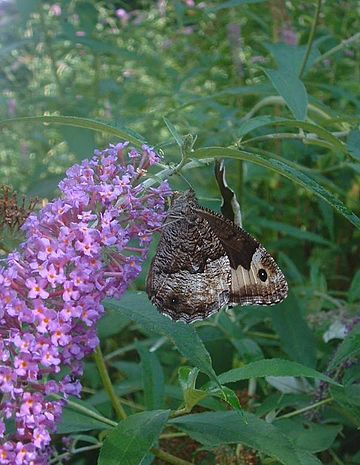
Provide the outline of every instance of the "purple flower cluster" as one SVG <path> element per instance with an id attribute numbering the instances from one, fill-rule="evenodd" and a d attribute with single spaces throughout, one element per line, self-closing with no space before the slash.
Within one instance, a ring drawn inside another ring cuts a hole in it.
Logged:
<path id="1" fill-rule="evenodd" d="M 145 190 L 140 180 L 151 164 L 158 163 L 158 155 L 145 144 L 140 152 L 130 148 L 126 142 L 111 146 L 102 152 L 96 151 L 94 157 L 70 168 L 60 186 L 62 197 L 43 208 L 38 215 L 32 214 L 23 226 L 26 238 L 19 251 L 8 256 L 6 268 L 0 269 L 0 317 L 1 321 L 0 358 L 0 438 L 0 464 L 15 465 L 45 465 L 48 461 L 50 433 L 55 431 L 64 403 L 50 395 L 79 395 L 81 386 L 78 380 L 82 373 L 82 359 L 98 345 L 95 324 L 104 311 L 101 301 L 105 297 L 122 295 L 131 281 L 138 276 L 150 242 L 152 233 L 163 222 L 165 197 L 170 193 L 167 183 L 162 183 L 159 187 Z"/>

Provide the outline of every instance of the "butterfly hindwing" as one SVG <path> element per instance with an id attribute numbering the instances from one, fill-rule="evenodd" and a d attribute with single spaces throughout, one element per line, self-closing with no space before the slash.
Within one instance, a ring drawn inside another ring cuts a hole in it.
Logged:
<path id="1" fill-rule="evenodd" d="M 231 271 L 231 292 L 230 303 L 244 305 L 270 305 L 281 302 L 286 297 L 288 288 L 286 280 L 283 274 L 275 261 L 262 245 L 249 234 L 229 220 L 220 215 L 204 209 L 196 209 L 197 213 L 208 221 L 209 224 L 220 241 L 230 261 Z"/>
<path id="2" fill-rule="evenodd" d="M 230 294 L 231 272 L 228 258 L 220 242 L 214 234 L 209 224 L 194 211 L 199 206 L 192 191 L 187 191 L 174 199 L 163 226 L 160 239 L 156 253 L 151 264 L 147 280 L 147 292 L 151 300 L 160 311 L 174 320 L 179 320 L 188 323 L 206 318 L 217 311 L 229 302 Z"/>

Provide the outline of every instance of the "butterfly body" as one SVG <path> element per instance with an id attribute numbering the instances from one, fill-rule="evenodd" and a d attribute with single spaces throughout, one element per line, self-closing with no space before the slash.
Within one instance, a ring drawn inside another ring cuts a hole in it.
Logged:
<path id="1" fill-rule="evenodd" d="M 175 197 L 165 220 L 157 250 L 151 264 L 147 280 L 147 294 L 159 311 L 173 319 L 189 323 L 199 320 L 203 320 L 227 305 L 269 305 L 279 302 L 285 298 L 287 293 L 287 284 L 283 275 L 272 258 L 254 238 L 223 216 L 200 207 L 193 191 L 187 191 Z M 259 278 L 259 274 L 266 277 L 267 285 Z"/>

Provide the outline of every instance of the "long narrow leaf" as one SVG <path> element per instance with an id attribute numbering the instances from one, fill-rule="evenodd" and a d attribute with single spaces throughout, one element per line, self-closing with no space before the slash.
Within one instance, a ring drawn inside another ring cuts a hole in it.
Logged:
<path id="1" fill-rule="evenodd" d="M 228 148 L 214 147 L 208 147 L 206 148 L 198 149 L 192 152 L 192 157 L 197 159 L 214 158 L 232 158 L 247 161 L 264 167 L 270 169 L 300 185 L 310 192 L 316 195 L 327 202 L 355 226 L 360 230 L 360 218 L 356 215 L 337 198 L 308 176 L 285 163 L 281 161 L 270 158 L 266 158 L 259 155 L 249 153 L 245 151 Z"/>
<path id="2" fill-rule="evenodd" d="M 293 361 L 280 359 L 265 359 L 250 363 L 241 368 L 235 368 L 218 376 L 220 382 L 224 384 L 252 378 L 271 376 L 295 376 L 308 377 L 324 381 L 329 383 L 339 385 L 337 383 L 327 376 L 313 369 Z"/>
<path id="3" fill-rule="evenodd" d="M 0 121 L 0 128 L 19 123 L 29 123 L 34 122 L 45 123 L 49 123 L 72 126 L 75 127 L 90 129 L 97 132 L 102 132 L 120 139 L 130 141 L 134 146 L 139 147 L 146 141 L 141 139 L 139 135 L 134 136 L 130 130 L 120 129 L 107 123 L 94 120 L 87 118 L 68 116 L 35 116 L 33 117 L 23 117 L 4 120 Z"/>

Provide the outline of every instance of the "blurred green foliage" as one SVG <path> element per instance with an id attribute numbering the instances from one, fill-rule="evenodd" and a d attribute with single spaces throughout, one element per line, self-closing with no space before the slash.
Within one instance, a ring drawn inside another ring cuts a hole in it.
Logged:
<path id="1" fill-rule="evenodd" d="M 357 327 L 360 296 L 360 235 L 354 224 L 332 208 L 337 198 L 352 212 L 359 213 L 360 136 L 359 127 L 360 54 L 359 50 L 360 8 L 356 1 L 323 2 L 309 49 L 308 45 L 318 2 L 274 0 L 264 1 L 114 1 L 76 0 L 52 2 L 0 1 L 0 119 L 0 179 L 18 192 L 48 200 L 57 196 L 57 184 L 68 167 L 115 140 L 114 133 L 123 131 L 135 139 L 144 139 L 163 153 L 164 165 L 180 161 L 180 151 L 174 137 L 181 141 L 185 134 L 197 135 L 195 149 L 203 149 L 203 155 L 184 167 L 181 176 L 171 178 L 172 188 L 185 189 L 190 182 L 204 206 L 219 209 L 219 195 L 213 175 L 212 152 L 205 147 L 229 147 L 283 163 L 321 185 L 334 198 L 329 203 L 314 195 L 310 182 L 300 185 L 285 177 L 280 169 L 229 158 L 226 163 L 228 183 L 235 191 L 242 207 L 244 227 L 275 253 L 289 281 L 291 294 L 286 302 L 272 309 L 236 309 L 228 315 L 224 313 L 197 327 L 196 337 L 158 323 L 148 327 L 140 316 L 131 318 L 131 308 L 142 308 L 153 315 L 136 293 L 128 293 L 124 315 L 111 307 L 98 328 L 118 394 L 124 397 L 128 414 L 145 409 L 179 408 L 182 401 L 191 408 L 199 402 L 198 413 L 169 421 L 166 432 L 182 431 L 189 435 L 160 441 L 161 448 L 176 456 L 179 442 L 190 452 L 178 456 L 199 463 L 253 463 L 318 464 L 359 464 L 359 361 L 360 341 Z M 306 380 L 304 370 L 280 379 L 275 365 L 265 375 L 257 365 L 251 379 L 238 378 L 233 387 L 247 412 L 248 432 L 240 417 L 234 417 L 204 375 L 187 370 L 182 365 L 195 365 L 204 373 L 221 373 L 274 356 L 324 372 L 344 387 L 320 384 L 321 378 Z M 130 464 L 151 462 L 147 452 L 168 420 L 161 409 L 155 414 L 145 413 L 112 431 L 107 447 L 118 440 L 127 448 L 126 433 L 145 435 L 143 424 L 149 424 L 150 439 L 123 458 Z M 102 389 L 92 361 L 87 362 L 84 380 L 86 405 L 95 406 L 104 416 L 111 416 L 111 406 Z M 72 427 L 74 419 L 69 410 L 65 415 L 63 433 L 99 430 L 99 424 L 76 416 L 79 428 Z M 200 358 L 194 359 L 180 347 L 185 339 L 194 337 L 194 351 L 199 350 Z M 50 119 L 44 125 L 40 115 L 78 117 L 64 125 Z M 93 451 L 84 457 L 74 454 L 72 464 L 97 463 Z M 76 436 L 81 445 L 95 442 L 96 433 Z M 108 449 L 103 448 L 101 465 L 112 464 Z M 146 267 L 132 290 L 143 288 Z M 106 123 L 102 131 L 96 130 L 98 122 Z M 149 353 L 149 344 L 157 350 Z M 174 352 L 171 340 L 179 350 Z"/>

